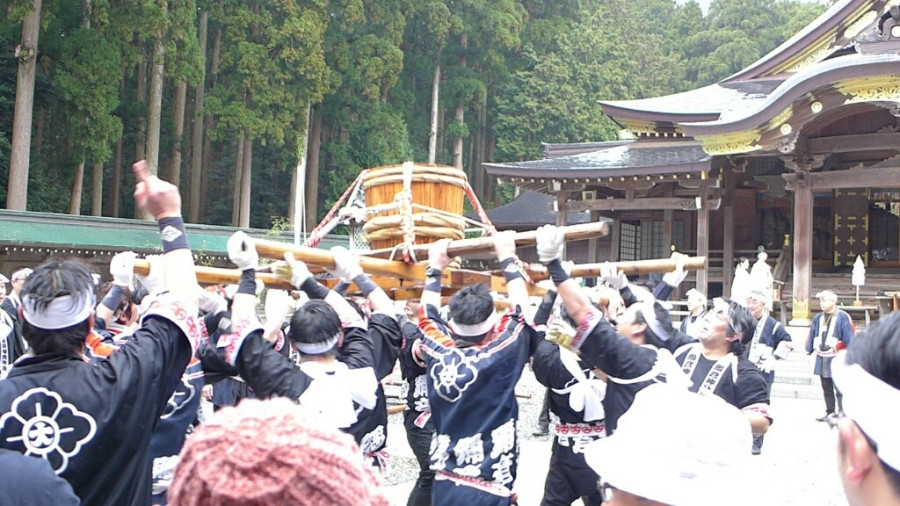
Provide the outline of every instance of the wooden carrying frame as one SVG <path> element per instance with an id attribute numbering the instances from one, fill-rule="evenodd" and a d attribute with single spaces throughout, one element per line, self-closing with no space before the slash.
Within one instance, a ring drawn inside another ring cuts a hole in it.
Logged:
<path id="1" fill-rule="evenodd" d="M 425 276 L 425 262 L 410 264 L 404 262 L 361 256 L 358 261 L 365 272 L 395 300 L 405 300 L 420 297 Z M 311 269 L 335 267 L 331 251 L 266 240 L 256 239 L 256 249 L 261 258 L 283 259 L 286 252 L 291 252 L 295 258 L 308 264 Z M 448 269 L 442 274 L 443 295 L 450 295 L 464 286 L 479 283 L 488 284 L 492 290 L 505 293 L 505 282 L 501 273 L 484 272 L 461 269 Z M 670 272 L 676 268 L 676 260 L 670 258 L 622 262 L 616 262 L 618 269 L 629 275 Z M 447 252 L 452 256 L 464 256 L 487 253 L 493 250 L 493 239 L 488 237 L 450 241 Z M 234 284 L 240 281 L 241 274 L 240 270 L 198 266 L 195 269 L 199 284 Z M 605 223 L 585 224 L 561 227 L 568 242 L 603 236 L 609 231 Z M 295 289 L 290 283 L 277 277 L 273 273 L 260 270 L 256 275 L 267 287 L 289 290 Z M 573 277 L 599 275 L 602 264 L 575 265 L 571 273 Z M 533 246 L 536 242 L 536 231 L 516 233 L 515 240 L 517 247 Z M 531 265 L 525 270 L 534 281 L 548 279 L 549 275 L 544 267 Z M 683 266 L 687 270 L 706 269 L 706 257 L 689 257 Z M 145 275 L 149 273 L 150 266 L 147 260 L 135 260 L 135 273 Z M 332 278 L 320 280 L 331 288 L 337 284 L 337 280 Z M 532 285 L 533 294 L 539 294 L 543 291 Z M 358 291 L 352 284 L 349 291 Z"/>

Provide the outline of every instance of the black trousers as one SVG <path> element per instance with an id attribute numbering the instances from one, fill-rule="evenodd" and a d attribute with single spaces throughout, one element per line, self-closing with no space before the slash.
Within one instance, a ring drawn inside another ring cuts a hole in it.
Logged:
<path id="1" fill-rule="evenodd" d="M 593 506 L 600 505 L 602 501 L 598 486 L 599 476 L 586 464 L 576 466 L 559 460 L 555 451 L 551 455 L 548 473 L 545 482 L 544 495 L 540 506 L 569 506 L 575 501 L 580 498 L 585 506 Z"/>
<path id="2" fill-rule="evenodd" d="M 826 414 L 830 414 L 835 412 L 836 402 L 837 400 L 837 408 L 842 410 L 842 396 L 836 388 L 834 384 L 833 378 L 821 376 L 821 382 L 826 408 Z"/>
<path id="3" fill-rule="evenodd" d="M 775 375 L 774 371 L 762 374 L 766 382 L 767 390 L 767 396 L 771 403 L 771 393 Z M 755 434 L 753 437 L 753 447 L 761 449 L 764 441 L 764 434 Z"/>
<path id="4" fill-rule="evenodd" d="M 430 468 L 430 449 L 432 437 L 434 433 L 434 427 L 431 419 L 421 428 L 416 426 L 414 421 L 421 413 L 408 409 L 404 414 L 404 425 L 406 429 L 407 440 L 419 464 L 420 469 L 418 477 L 407 502 L 407 506 L 431 506 L 432 491 L 434 479 L 434 472 Z"/>

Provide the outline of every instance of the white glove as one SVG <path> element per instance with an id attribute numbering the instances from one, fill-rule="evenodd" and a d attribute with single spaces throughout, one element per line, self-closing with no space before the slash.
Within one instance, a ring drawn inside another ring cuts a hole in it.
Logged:
<path id="1" fill-rule="evenodd" d="M 250 269 L 255 269 L 258 267 L 259 259 L 253 239 L 242 231 L 236 231 L 227 242 L 227 250 L 230 260 L 242 271 Z"/>
<path id="2" fill-rule="evenodd" d="M 363 274 L 363 270 L 360 266 L 357 257 L 345 248 L 341 246 L 336 246 L 331 248 L 335 265 L 334 269 L 327 269 L 328 272 L 346 282 L 350 282 L 359 275 Z"/>
<path id="3" fill-rule="evenodd" d="M 227 302 L 224 297 L 215 292 L 206 290 L 198 285 L 197 289 L 198 301 L 198 308 L 209 314 L 217 314 L 227 309 Z"/>
<path id="4" fill-rule="evenodd" d="M 164 266 L 164 261 L 161 255 L 148 255 L 145 259 L 150 263 L 150 272 L 145 276 L 137 275 L 138 279 L 146 289 L 149 295 L 154 295 L 164 290 L 165 286 L 164 279 L 165 279 Z"/>
<path id="5" fill-rule="evenodd" d="M 270 289 L 267 291 L 264 305 L 264 309 L 267 323 L 272 321 L 283 322 L 291 307 L 292 299 L 286 290 Z"/>
<path id="6" fill-rule="evenodd" d="M 284 253 L 285 262 L 273 265 L 274 272 L 278 278 L 288 281 L 295 287 L 299 289 L 306 280 L 313 276 L 304 262 L 295 259 L 291 251 Z"/>
<path id="7" fill-rule="evenodd" d="M 628 280 L 626 275 L 621 271 L 619 271 L 617 265 L 609 262 L 604 262 L 601 266 L 601 279 L 617 290 L 621 290 L 628 285 Z"/>
<path id="8" fill-rule="evenodd" d="M 122 287 L 131 287 L 134 275 L 134 266 L 136 254 L 131 251 L 120 252 L 113 256 L 110 263 L 110 273 L 114 279 L 113 284 Z"/>
<path id="9" fill-rule="evenodd" d="M 561 259 L 565 245 L 565 237 L 563 231 L 558 227 L 551 225 L 545 225 L 538 228 L 536 232 L 536 247 L 539 261 L 546 264 L 556 259 Z"/>
<path id="10" fill-rule="evenodd" d="M 676 267 L 674 270 L 663 275 L 662 280 L 664 282 L 671 287 L 675 288 L 683 282 L 687 275 L 687 273 L 684 268 L 685 262 L 688 256 L 674 251 L 671 258 L 676 260 Z"/>

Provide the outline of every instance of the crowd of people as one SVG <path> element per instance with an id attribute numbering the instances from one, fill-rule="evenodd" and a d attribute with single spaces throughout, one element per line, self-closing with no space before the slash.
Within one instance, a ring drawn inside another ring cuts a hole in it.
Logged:
<path id="1" fill-rule="evenodd" d="M 263 319 L 258 315 L 260 262 L 252 236 L 237 231 L 227 242 L 228 257 L 240 272 L 240 282 L 226 290 L 199 287 L 176 187 L 150 174 L 144 161 L 134 165 L 136 204 L 159 223 L 162 254 L 148 257 L 149 273 L 134 275 L 136 255 L 126 251 L 113 256 L 106 284 L 81 261 L 55 259 L 0 279 L 5 297 L 0 307 L 0 500 L 3 504 L 342 505 L 388 505 L 381 483 L 389 469 L 387 400 L 382 383 L 400 362 L 405 435 L 420 467 L 408 505 L 515 505 L 521 424 L 515 388 L 527 364 L 546 389 L 547 430 L 554 436 L 541 504 L 679 505 L 737 504 L 750 459 L 762 451 L 763 437 L 775 419 L 769 403 L 776 364 L 792 350 L 790 335 L 770 314 L 771 286 L 741 287 L 738 298 L 709 300 L 695 289 L 687 292 L 690 313 L 676 329 L 667 300 L 685 279 L 683 256 L 651 291 L 632 282 L 609 263 L 590 289 L 569 275 L 563 230 L 549 225 L 537 230 L 537 254 L 553 281 L 540 303 L 532 303 L 512 232 L 493 234 L 494 252 L 506 283 L 504 304 L 484 285 L 465 286 L 444 303 L 442 278 L 453 262 L 444 239 L 430 246 L 421 299 L 398 304 L 362 269 L 354 253 L 335 247 L 329 276 L 341 280 L 336 286 L 327 284 L 290 253 L 269 268 L 293 287 L 299 302 L 285 292 L 266 289 Z M 900 316 L 891 314 L 854 339 L 852 321 L 834 305 L 834 293 L 824 292 L 805 349 L 814 354 L 826 401 L 825 421 L 836 428 L 840 476 L 851 505 L 900 505 Z M 201 398 L 213 401 L 216 413 L 204 419 Z"/>

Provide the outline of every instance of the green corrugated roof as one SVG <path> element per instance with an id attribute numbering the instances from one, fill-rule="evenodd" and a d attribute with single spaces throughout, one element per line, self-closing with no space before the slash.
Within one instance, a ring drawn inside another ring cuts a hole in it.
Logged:
<path id="1" fill-rule="evenodd" d="M 76 216 L 47 213 L 0 211 L 0 245 L 45 246 L 65 248 L 78 247 L 89 249 L 146 251 L 160 249 L 160 239 L 156 224 L 149 221 L 115 218 Z M 226 241 L 237 228 L 217 226 L 188 224 L 186 228 L 192 250 L 214 255 L 226 253 Z M 250 229 L 246 230 L 251 236 L 271 238 L 288 242 L 292 241 L 292 233 L 284 233 L 273 238 L 268 230 Z M 347 246 L 347 236 L 328 235 L 318 247 L 327 248 L 337 245 Z"/>

